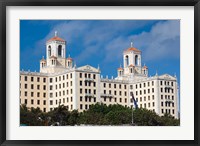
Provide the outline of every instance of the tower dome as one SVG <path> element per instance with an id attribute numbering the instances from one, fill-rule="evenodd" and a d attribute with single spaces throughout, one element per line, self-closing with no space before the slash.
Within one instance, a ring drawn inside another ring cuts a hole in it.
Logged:
<path id="1" fill-rule="evenodd" d="M 46 42 L 57 41 L 65 42 L 65 40 L 57 36 L 57 31 L 55 31 L 55 36 L 52 38 L 51 38 Z"/>

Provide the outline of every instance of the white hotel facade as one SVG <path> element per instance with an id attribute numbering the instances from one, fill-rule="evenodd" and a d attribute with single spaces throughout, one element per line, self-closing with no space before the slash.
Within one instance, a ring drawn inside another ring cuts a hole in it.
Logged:
<path id="1" fill-rule="evenodd" d="M 112 104 L 120 104 L 124 106 L 131 107 L 133 103 L 129 92 L 133 92 L 139 107 L 146 108 L 154 111 L 161 116 L 168 113 L 178 119 L 178 89 L 177 78 L 167 74 L 158 76 L 157 74 L 152 77 L 148 77 L 148 70 L 147 66 L 142 66 L 141 63 L 142 56 L 141 55 L 141 51 L 133 47 L 132 43 L 130 48 L 124 50 L 123 55 L 123 67 L 119 67 L 117 71 L 118 75 L 117 77 L 112 79 L 104 78 L 100 75 L 100 67 L 96 68 L 89 65 L 78 67 L 73 63 L 73 60 L 70 56 L 66 59 L 66 41 L 59 37 L 55 32 L 55 36 L 46 42 L 46 59 L 42 58 L 40 61 L 40 72 L 20 71 L 20 104 L 25 104 L 29 107 L 40 108 L 42 111 L 47 112 L 52 110 L 60 105 L 66 105 L 70 111 L 76 109 L 81 112 L 90 108 L 91 105 L 99 102 L 107 105 Z"/>

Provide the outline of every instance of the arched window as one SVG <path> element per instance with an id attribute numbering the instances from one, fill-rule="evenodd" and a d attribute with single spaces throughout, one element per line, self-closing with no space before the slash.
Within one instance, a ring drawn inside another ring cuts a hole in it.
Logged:
<path id="1" fill-rule="evenodd" d="M 135 65 L 138 66 L 139 65 L 138 56 L 137 54 L 135 57 Z"/>
<path id="2" fill-rule="evenodd" d="M 52 66 L 53 64 L 53 59 L 52 61 Z"/>
<path id="3" fill-rule="evenodd" d="M 130 65 L 129 64 L 129 59 L 128 54 L 125 58 L 126 66 Z"/>
<path id="4" fill-rule="evenodd" d="M 62 45 L 59 45 L 58 48 L 58 56 L 61 56 L 62 54 Z"/>
<path id="5" fill-rule="evenodd" d="M 51 46 L 48 46 L 48 57 L 52 56 L 51 55 Z"/>
<path id="6" fill-rule="evenodd" d="M 131 73 L 133 73 L 133 69 L 131 67 Z"/>

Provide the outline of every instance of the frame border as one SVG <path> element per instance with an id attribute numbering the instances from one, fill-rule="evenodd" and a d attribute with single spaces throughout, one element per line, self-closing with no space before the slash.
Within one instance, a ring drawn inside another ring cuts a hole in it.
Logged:
<path id="1" fill-rule="evenodd" d="M 42 146 L 57 145 L 55 146 L 70 145 L 76 146 L 85 145 L 83 146 L 90 145 L 112 145 L 121 146 L 119 145 L 148 146 L 158 145 L 161 146 L 170 146 L 174 145 L 179 146 L 198 146 L 200 143 L 200 138 L 199 134 L 200 128 L 199 124 L 200 118 L 199 114 L 200 110 L 199 106 L 200 104 L 198 97 L 200 95 L 200 91 L 198 88 L 200 82 L 198 77 L 200 60 L 197 56 L 200 56 L 199 46 L 200 38 L 200 5 L 200 0 L 106 0 L 73 0 L 56 0 L 58 1 L 52 0 L 0 0 L 0 23 L 0 40 L 0 69 L 2 70 L 0 73 L 0 134 L 0 142 L 1 146 L 17 146 L 26 145 L 31 146 L 35 145 Z M 194 81 L 194 93 L 195 97 L 194 102 L 194 140 L 148 140 L 144 141 L 140 140 L 120 140 L 116 141 L 112 140 L 80 140 L 76 141 L 72 140 L 61 140 L 63 141 L 55 140 L 50 141 L 48 140 L 6 140 L 6 7 L 9 6 L 194 6 L 194 64 L 195 68 L 194 73 L 195 80 Z"/>

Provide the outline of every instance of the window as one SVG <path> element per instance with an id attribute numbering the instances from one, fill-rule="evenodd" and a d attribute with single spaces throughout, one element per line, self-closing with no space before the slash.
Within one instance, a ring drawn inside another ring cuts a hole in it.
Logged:
<path id="1" fill-rule="evenodd" d="M 37 104 L 40 105 L 40 100 L 37 100 Z"/>
<path id="2" fill-rule="evenodd" d="M 50 97 L 53 97 L 53 93 L 50 93 Z"/>
<path id="3" fill-rule="evenodd" d="M 152 86 L 154 86 L 154 81 L 152 81 Z"/>
<path id="4" fill-rule="evenodd" d="M 31 92 L 31 97 L 35 96 L 34 95 L 34 92 Z"/>
<path id="5" fill-rule="evenodd" d="M 72 72 L 70 75 L 70 78 L 72 78 Z"/>
<path id="6" fill-rule="evenodd" d="M 163 92 L 163 88 L 161 88 L 161 92 Z"/>
<path id="7" fill-rule="evenodd" d="M 27 104 L 27 99 L 26 100 L 25 98 L 24 103 Z"/>
<path id="8" fill-rule="evenodd" d="M 80 81 L 80 86 L 82 86 L 82 81 Z"/>
<path id="9" fill-rule="evenodd" d="M 53 105 L 53 101 L 51 99 L 50 101 L 50 105 Z"/>
<path id="10" fill-rule="evenodd" d="M 82 73 L 79 74 L 80 78 L 82 78 Z"/>
<path id="11" fill-rule="evenodd" d="M 162 81 L 160 81 L 160 85 L 162 85 Z"/>
<path id="12" fill-rule="evenodd" d="M 94 102 L 96 102 L 96 98 L 94 96 Z"/>
<path id="13" fill-rule="evenodd" d="M 171 86 L 173 86 L 173 82 L 171 82 Z"/>
<path id="14" fill-rule="evenodd" d="M 40 82 L 40 78 L 38 76 L 37 78 L 37 82 Z"/>
<path id="15" fill-rule="evenodd" d="M 65 80 L 65 76 L 63 74 L 63 80 Z"/>
<path id="16" fill-rule="evenodd" d="M 94 86 L 95 88 L 96 86 L 96 82 L 93 82 Z"/>
<path id="17" fill-rule="evenodd" d="M 53 79 L 51 77 L 50 79 L 50 83 L 52 83 Z"/>
<path id="18" fill-rule="evenodd" d="M 130 89 L 133 89 L 133 85 L 130 85 Z"/>
<path id="19" fill-rule="evenodd" d="M 163 102 L 161 102 L 161 106 L 163 106 Z"/>
<path id="20" fill-rule="evenodd" d="M 46 93 L 43 93 L 43 97 L 45 98 L 46 97 Z"/>
<path id="21" fill-rule="evenodd" d="M 124 65 L 128 66 L 129 64 L 129 59 L 128 54 L 125 58 L 125 62 L 126 64 Z"/>
<path id="22" fill-rule="evenodd" d="M 139 85 L 141 89 L 141 84 L 139 84 Z"/>
<path id="23" fill-rule="evenodd" d="M 80 101 L 82 101 L 82 96 L 80 96 Z"/>
<path id="24" fill-rule="evenodd" d="M 111 88 L 111 84 L 109 84 L 109 88 Z"/>
<path id="25" fill-rule="evenodd" d="M 96 90 L 94 88 L 94 94 L 96 94 Z"/>
<path id="26" fill-rule="evenodd" d="M 161 95 L 161 99 L 163 99 L 163 95 Z"/>
<path id="27" fill-rule="evenodd" d="M 40 85 L 37 85 L 37 89 L 39 90 L 40 89 Z"/>
<path id="28" fill-rule="evenodd" d="M 143 86 L 145 87 L 146 84 L 144 82 Z"/>
<path id="29" fill-rule="evenodd" d="M 73 99 L 71 96 L 71 101 L 72 103 Z"/>
<path id="30" fill-rule="evenodd" d="M 43 85 L 43 90 L 46 90 L 46 85 Z"/>
<path id="31" fill-rule="evenodd" d="M 155 104 L 155 103 L 153 102 L 152 104 L 154 108 Z"/>
<path id="32" fill-rule="evenodd" d="M 121 89 L 121 83 L 119 86 L 119 89 Z"/>
<path id="33" fill-rule="evenodd" d="M 40 93 L 38 91 L 37 93 L 37 97 L 40 97 Z"/>
<path id="34" fill-rule="evenodd" d="M 93 78 L 94 79 L 96 79 L 96 75 L 94 73 Z"/>
<path id="35" fill-rule="evenodd" d="M 88 109 L 88 107 L 89 106 L 85 105 L 85 109 Z"/>
<path id="36" fill-rule="evenodd" d="M 121 96 L 121 91 L 119 91 L 119 95 Z"/>
<path id="37" fill-rule="evenodd" d="M 124 92 L 124 95 L 127 96 L 127 92 Z"/>
<path id="38" fill-rule="evenodd" d="M 24 95 L 27 96 L 27 92 L 25 91 Z"/>
<path id="39" fill-rule="evenodd" d="M 80 94 L 82 94 L 82 89 L 80 89 Z"/>
<path id="40" fill-rule="evenodd" d="M 46 78 L 43 78 L 43 82 L 45 83 L 46 82 Z"/>
<path id="41" fill-rule="evenodd" d="M 154 88 L 152 88 L 152 93 L 154 93 Z"/>
<path id="42" fill-rule="evenodd" d="M 114 88 L 116 88 L 116 84 L 114 84 Z"/>
<path id="43" fill-rule="evenodd" d="M 32 83 L 31 85 L 31 89 L 34 89 L 34 85 Z"/>
<path id="44" fill-rule="evenodd" d="M 50 90 L 53 90 L 53 86 L 51 84 L 50 86 Z"/>
<path id="45" fill-rule="evenodd" d="M 104 101 L 106 102 L 106 97 L 104 97 Z"/>
<path id="46" fill-rule="evenodd" d="M 31 79 L 32 83 L 34 80 L 34 78 L 32 76 Z"/>
<path id="47" fill-rule="evenodd" d="M 80 109 L 82 109 L 82 104 L 80 104 Z"/>
<path id="48" fill-rule="evenodd" d="M 117 98 L 113 99 L 116 101 L 114 102 L 117 102 Z"/>
<path id="49" fill-rule="evenodd" d="M 32 104 L 34 104 L 34 100 L 32 98 L 31 103 Z"/>
<path id="50" fill-rule="evenodd" d="M 127 103 L 127 99 L 125 97 L 125 103 Z"/>
<path id="51" fill-rule="evenodd" d="M 116 95 L 116 91 L 114 91 L 114 95 Z"/>
<path id="52" fill-rule="evenodd" d="M 27 84 L 25 84 L 25 89 L 27 89 Z"/>
<path id="53" fill-rule="evenodd" d="M 136 85 L 136 90 L 137 88 L 137 83 Z"/>
<path id="54" fill-rule="evenodd" d="M 106 83 L 104 83 L 104 89 L 106 87 Z"/>
<path id="55" fill-rule="evenodd" d="M 43 112 L 46 112 L 46 108 L 45 109 L 44 107 Z"/>

